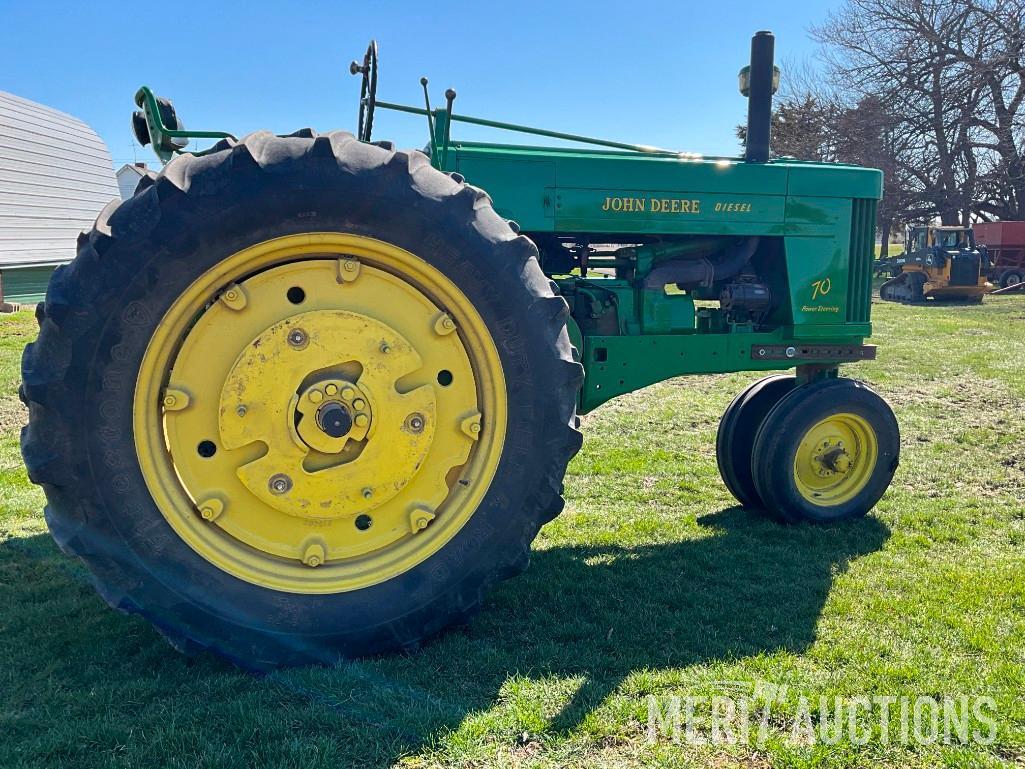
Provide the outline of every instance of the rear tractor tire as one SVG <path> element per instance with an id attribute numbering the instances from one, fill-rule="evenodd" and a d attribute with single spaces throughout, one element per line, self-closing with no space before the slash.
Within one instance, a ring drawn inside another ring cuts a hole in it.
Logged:
<path id="1" fill-rule="evenodd" d="M 582 377 L 566 331 L 568 307 L 539 269 L 536 247 L 493 211 L 488 196 L 432 168 L 424 154 L 364 144 L 341 132 L 318 136 L 308 129 L 285 138 L 263 133 L 221 142 L 208 157 L 178 156 L 124 203 L 107 207 L 80 241 L 76 260 L 56 273 L 39 314 L 40 335 L 24 354 L 22 395 L 31 412 L 21 445 L 31 479 L 46 489 L 46 518 L 59 547 L 86 563 L 102 596 L 115 608 L 144 616 L 178 648 L 211 650 L 248 668 L 315 663 L 408 648 L 477 611 L 488 587 L 523 570 L 537 530 L 562 510 L 562 474 L 580 444 L 574 406 Z"/>

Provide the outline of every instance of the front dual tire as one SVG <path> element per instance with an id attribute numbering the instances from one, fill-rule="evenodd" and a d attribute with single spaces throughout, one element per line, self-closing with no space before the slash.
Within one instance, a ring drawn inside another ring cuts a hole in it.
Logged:
<path id="1" fill-rule="evenodd" d="M 735 398 L 722 417 L 717 437 L 717 456 L 720 473 L 728 489 L 745 508 L 762 510 L 785 522 L 828 522 L 863 517 L 873 508 L 888 487 L 898 466 L 900 445 L 899 429 L 891 408 L 879 395 L 862 383 L 847 378 L 827 378 L 799 385 L 795 376 L 775 375 L 757 381 Z"/>

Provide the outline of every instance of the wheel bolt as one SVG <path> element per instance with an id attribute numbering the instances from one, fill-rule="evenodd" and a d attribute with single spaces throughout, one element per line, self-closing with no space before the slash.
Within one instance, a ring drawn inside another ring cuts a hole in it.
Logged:
<path id="1" fill-rule="evenodd" d="M 202 519 L 209 522 L 218 518 L 224 510 L 224 504 L 219 498 L 210 498 L 205 501 L 200 503 L 198 507 L 199 512 Z"/>
<path id="2" fill-rule="evenodd" d="M 425 424 L 425 420 L 423 416 L 417 412 L 408 417 L 407 423 L 411 432 L 418 433 L 423 431 Z"/>
<path id="3" fill-rule="evenodd" d="M 326 554 L 323 545 L 316 543 L 312 543 L 305 550 L 302 559 L 303 564 L 309 567 L 314 568 L 321 565 L 325 560 Z"/>
<path id="4" fill-rule="evenodd" d="M 272 493 L 280 495 L 288 492 L 292 487 L 292 481 L 287 475 L 281 474 L 276 474 L 269 479 L 269 488 Z"/>
<path id="5" fill-rule="evenodd" d="M 366 499 L 370 499 L 374 493 L 371 488 L 367 487 L 362 490 L 362 496 Z"/>
<path id="6" fill-rule="evenodd" d="M 288 344 L 294 348 L 299 349 L 306 346 L 308 339 L 307 333 L 302 328 L 296 328 L 289 332 L 288 337 Z"/>
<path id="7" fill-rule="evenodd" d="M 380 352 L 384 354 L 388 354 L 391 352 L 391 348 L 386 342 L 382 342 L 380 346 Z"/>
<path id="8" fill-rule="evenodd" d="M 244 417 L 247 413 L 247 407 L 244 405 L 239 405 L 236 410 L 236 414 L 240 417 Z"/>

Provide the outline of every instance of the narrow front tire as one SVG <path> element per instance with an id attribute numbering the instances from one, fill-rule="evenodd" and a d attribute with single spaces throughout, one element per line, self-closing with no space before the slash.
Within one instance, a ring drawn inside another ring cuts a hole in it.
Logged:
<path id="1" fill-rule="evenodd" d="M 754 442 L 752 464 L 755 488 L 768 510 L 791 522 L 831 522 L 862 517 L 872 509 L 889 486 L 898 465 L 900 445 L 899 430 L 894 414 L 885 400 L 864 384 L 850 379 L 826 379 L 797 387 L 775 405 L 762 423 Z"/>

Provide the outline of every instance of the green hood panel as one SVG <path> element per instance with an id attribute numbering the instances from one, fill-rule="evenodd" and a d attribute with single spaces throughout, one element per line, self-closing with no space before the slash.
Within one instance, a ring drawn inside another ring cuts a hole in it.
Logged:
<path id="1" fill-rule="evenodd" d="M 755 165 L 731 158 L 669 157 L 626 152 L 589 151 L 496 145 L 456 144 L 449 156 L 450 169 L 490 193 L 500 214 L 517 221 L 524 230 L 543 232 L 565 231 L 619 233 L 783 235 L 795 227 L 810 235 L 817 227 L 835 227 L 835 221 L 807 198 L 880 198 L 883 178 L 879 171 L 848 166 L 781 161 Z"/>

